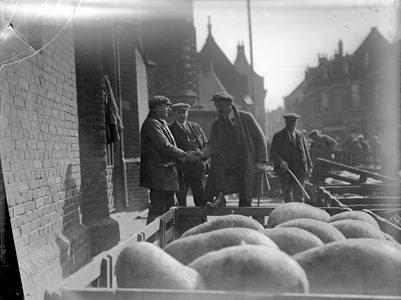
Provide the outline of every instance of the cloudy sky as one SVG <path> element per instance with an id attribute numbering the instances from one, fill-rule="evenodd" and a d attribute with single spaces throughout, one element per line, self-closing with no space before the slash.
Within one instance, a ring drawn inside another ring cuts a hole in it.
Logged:
<path id="1" fill-rule="evenodd" d="M 265 100 L 267 109 L 271 110 L 283 105 L 283 98 L 291 93 L 302 81 L 307 67 L 316 67 L 318 63 L 318 54 L 326 54 L 330 59 L 334 54 L 339 40 L 343 40 L 344 52 L 352 54 L 369 34 L 372 27 L 376 27 L 383 36 L 391 43 L 400 38 L 400 32 L 396 32 L 399 25 L 399 0 L 321 0 L 317 1 L 305 0 L 283 0 L 279 1 L 263 0 L 250 0 L 251 10 L 254 70 L 260 75 L 264 77 L 265 88 L 268 92 Z M 200 52 L 206 40 L 208 16 L 211 16 L 212 34 L 216 42 L 230 60 L 234 63 L 237 53 L 237 42 L 244 42 L 247 59 L 250 63 L 250 50 L 247 5 L 247 0 L 194 0 L 194 19 L 197 36 L 197 47 Z"/>

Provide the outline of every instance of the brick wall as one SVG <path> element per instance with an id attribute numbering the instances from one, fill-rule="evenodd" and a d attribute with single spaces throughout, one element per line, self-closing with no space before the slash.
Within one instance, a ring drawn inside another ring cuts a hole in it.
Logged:
<path id="1" fill-rule="evenodd" d="M 44 291 L 63 277 L 72 273 L 89 258 L 89 244 L 88 231 L 80 222 L 81 182 L 77 108 L 75 78 L 74 43 L 71 27 L 66 27 L 59 36 L 42 51 L 32 58 L 9 66 L 3 66 L 0 71 L 1 131 L 1 157 L 7 198 L 13 232 L 24 290 L 25 299 L 42 299 Z M 50 40 L 55 29 L 48 23 L 44 23 L 42 30 L 44 43 Z"/>
<path id="2" fill-rule="evenodd" d="M 134 25 L 125 24 L 118 27 L 119 45 L 121 64 L 121 93 L 123 104 L 124 142 L 124 146 L 127 176 L 128 202 L 129 210 L 142 210 L 146 208 L 148 204 L 148 193 L 147 189 L 139 187 L 139 175 L 140 141 L 140 126 L 145 119 L 148 113 L 148 83 L 146 62 L 142 56 L 140 44 L 138 38 L 139 33 Z"/>
<path id="3" fill-rule="evenodd" d="M 118 223 L 109 216 L 109 192 L 106 161 L 106 149 L 105 100 L 103 96 L 103 81 L 104 71 L 102 45 L 107 34 L 108 25 L 91 20 L 75 23 L 74 30 L 75 55 L 79 127 L 79 136 L 82 180 L 81 193 L 82 199 L 81 203 L 82 219 L 90 234 L 91 257 L 116 245 L 120 239 Z"/>

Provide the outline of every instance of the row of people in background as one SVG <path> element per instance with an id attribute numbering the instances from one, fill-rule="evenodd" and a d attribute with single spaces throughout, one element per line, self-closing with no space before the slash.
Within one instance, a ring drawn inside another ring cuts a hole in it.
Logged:
<path id="1" fill-rule="evenodd" d="M 322 134 L 322 133 L 315 129 L 307 135 L 307 130 L 300 130 L 305 136 L 309 136 L 310 141 L 307 140 L 310 151 L 313 157 L 332 158 L 334 151 L 350 151 L 354 152 L 375 153 L 381 154 L 386 152 L 385 148 L 382 143 L 376 135 L 372 137 L 371 142 L 367 141 L 363 134 L 359 134 L 356 138 L 354 135 L 350 134 L 348 138 L 341 145 L 340 139 L 336 135 L 332 137 L 326 134 Z M 269 143 L 269 139 L 267 139 L 268 145 Z"/>
<path id="2" fill-rule="evenodd" d="M 266 140 L 262 130 L 251 113 L 236 109 L 232 104 L 234 98 L 226 92 L 213 94 L 212 99 L 219 114 L 218 118 L 213 121 L 209 140 L 208 142 L 199 124 L 187 121 L 190 105 L 182 103 L 173 105 L 166 96 L 156 96 L 149 100 L 150 111 L 141 128 L 141 149 L 140 186 L 150 189 L 150 205 L 148 215 L 147 224 L 153 221 L 157 216 L 161 215 L 174 205 L 186 205 L 186 196 L 189 186 L 194 194 L 194 201 L 197 206 L 207 206 L 211 208 L 224 207 L 226 203 L 224 195 L 239 193 L 239 206 L 251 206 L 253 181 L 255 173 L 263 169 L 263 163 L 267 162 Z M 171 106 L 175 112 L 176 121 L 169 125 L 165 121 Z M 205 170 L 209 157 L 211 162 L 208 178 L 205 185 Z M 174 196 L 175 192 L 180 203 L 176 203 Z"/>
<path id="3" fill-rule="evenodd" d="M 386 153 L 385 149 L 382 143 L 379 139 L 378 136 L 373 136 L 370 145 L 369 143 L 364 136 L 364 135 L 361 134 L 356 137 L 352 136 L 354 135 L 349 135 L 348 139 L 344 142 L 342 149 L 344 151 L 362 152 L 369 153 Z"/>

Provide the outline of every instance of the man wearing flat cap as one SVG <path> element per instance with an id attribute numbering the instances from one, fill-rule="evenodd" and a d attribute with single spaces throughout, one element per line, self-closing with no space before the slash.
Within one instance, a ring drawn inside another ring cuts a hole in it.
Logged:
<path id="1" fill-rule="evenodd" d="M 211 101 L 214 101 L 219 117 L 213 121 L 210 136 L 208 143 L 202 150 L 198 152 L 200 157 L 204 160 L 211 157 L 211 166 L 205 190 L 205 198 L 211 208 L 223 207 L 227 204 L 224 195 L 239 193 L 239 207 L 251 207 L 253 182 L 255 173 L 261 171 L 263 164 L 267 160 L 266 139 L 260 127 L 251 113 L 236 109 L 232 104 L 234 98 L 229 94 L 225 92 L 221 92 L 213 95 Z"/>
<path id="2" fill-rule="evenodd" d="M 189 112 L 190 105 L 186 103 L 176 103 L 171 106 L 176 120 L 169 125 L 169 127 L 176 141 L 177 147 L 187 152 L 200 150 L 206 145 L 207 139 L 201 127 L 198 123 L 191 122 L 187 120 Z M 194 200 L 195 206 L 206 206 L 204 199 L 205 180 L 206 162 L 201 160 L 192 162 L 187 161 L 182 165 L 182 169 L 184 177 L 184 186 L 180 191 L 176 193 L 179 205 L 182 206 L 186 206 L 186 200 L 188 189 L 191 188 Z"/>
<path id="3" fill-rule="evenodd" d="M 304 196 L 301 188 L 288 170 L 288 169 L 293 173 L 303 187 L 306 179 L 306 175 L 312 173 L 312 164 L 305 137 L 302 131 L 296 129 L 297 122 L 300 117 L 298 114 L 290 113 L 283 116 L 286 125 L 284 129 L 274 134 L 270 150 L 270 157 L 274 163 L 274 170 L 279 176 L 282 190 L 284 197 L 284 202 L 304 202 Z"/>
<path id="4" fill-rule="evenodd" d="M 321 134 L 318 130 L 315 129 L 310 132 L 309 136 L 313 141 L 311 148 L 313 162 L 315 162 L 317 158 L 331 159 L 334 157 L 333 154 L 337 146 L 337 141 L 329 136 L 325 134 Z"/>
<path id="5" fill-rule="evenodd" d="M 148 103 L 150 111 L 141 128 L 141 154 L 140 177 L 140 186 L 150 189 L 150 204 L 147 221 L 147 224 L 151 223 L 157 216 L 161 215 L 176 204 L 174 196 L 175 192 L 179 190 L 180 183 L 182 176 L 179 166 L 180 163 L 185 163 L 185 161 L 195 161 L 200 159 L 191 152 L 189 153 L 177 147 L 174 137 L 169 128 L 167 123 L 164 119 L 168 116 L 169 108 L 172 104 L 168 98 L 164 96 L 157 95 L 150 99 Z"/>

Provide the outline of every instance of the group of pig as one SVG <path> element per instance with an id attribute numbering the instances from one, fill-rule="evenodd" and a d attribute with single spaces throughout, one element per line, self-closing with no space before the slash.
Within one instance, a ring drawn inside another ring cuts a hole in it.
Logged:
<path id="1" fill-rule="evenodd" d="M 401 295 L 401 245 L 390 236 L 381 231 L 375 219 L 365 212 L 359 211 L 344 212 L 331 216 L 324 210 L 302 203 L 286 203 L 273 210 L 268 219 L 266 228 L 252 218 L 240 215 L 228 215 L 199 225 L 187 231 L 178 239 L 172 242 L 162 249 L 151 243 L 145 242 L 134 243 L 123 250 L 118 257 L 115 268 L 118 288 L 131 288 L 237 291 L 255 293 L 319 293 L 381 295 Z"/>

